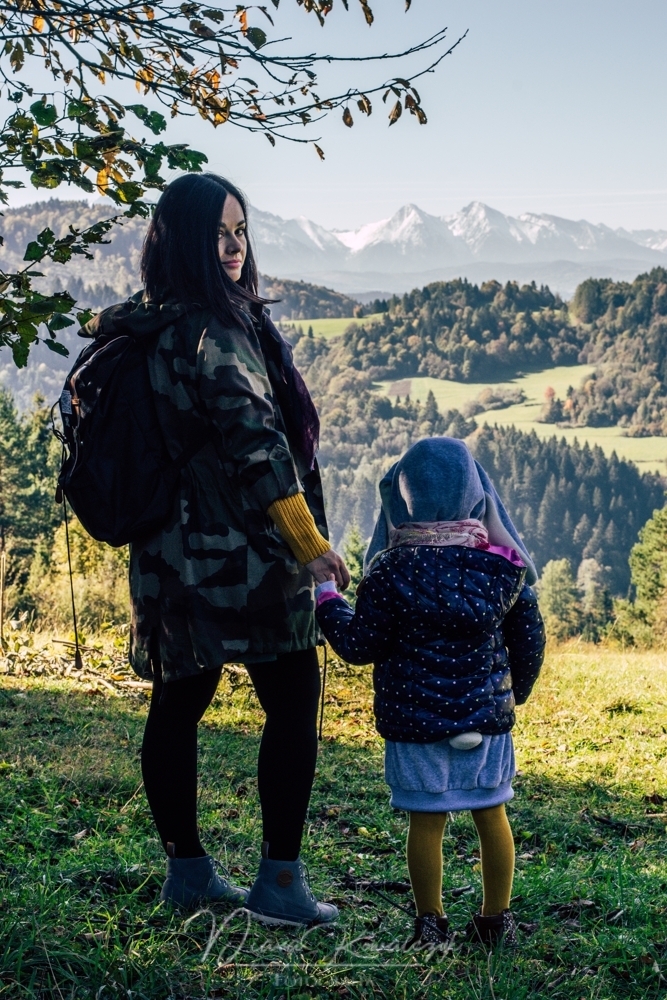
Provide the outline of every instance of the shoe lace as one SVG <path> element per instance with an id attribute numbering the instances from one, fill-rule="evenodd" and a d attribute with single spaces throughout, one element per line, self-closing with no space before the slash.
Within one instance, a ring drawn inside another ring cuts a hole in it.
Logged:
<path id="1" fill-rule="evenodd" d="M 213 864 L 218 873 L 222 875 L 223 879 L 229 883 L 231 879 L 231 874 L 229 870 L 220 860 L 216 858 L 212 858 Z"/>
<path id="2" fill-rule="evenodd" d="M 308 867 L 305 862 L 301 862 L 300 878 L 306 890 L 311 901 L 316 901 L 310 885 L 310 875 Z"/>

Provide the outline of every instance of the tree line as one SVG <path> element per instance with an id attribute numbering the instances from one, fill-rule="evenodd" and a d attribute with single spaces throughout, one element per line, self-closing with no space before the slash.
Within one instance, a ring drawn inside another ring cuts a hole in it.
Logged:
<path id="1" fill-rule="evenodd" d="M 351 327 L 331 348 L 330 365 L 348 366 L 377 380 L 426 376 L 463 381 L 500 381 L 523 371 L 559 365 L 596 364 L 596 371 L 580 385 L 573 384 L 564 399 L 548 398 L 541 416 L 542 421 L 577 426 L 623 426 L 630 435 L 667 435 L 667 270 L 659 267 L 628 282 L 592 278 L 579 285 L 569 305 L 545 287 L 488 281 L 478 286 L 463 279 L 434 283 L 401 296 L 374 302 L 368 309 L 382 314 L 379 320 Z"/>
<path id="2" fill-rule="evenodd" d="M 623 426 L 629 436 L 667 435 L 667 269 L 655 268 L 649 273 L 640 275 L 632 282 L 616 282 L 606 279 L 590 279 L 578 286 L 571 307 L 572 314 L 586 333 L 587 341 L 580 354 L 580 360 L 597 364 L 597 370 L 579 386 L 571 389 L 564 400 L 554 399 L 548 402 L 543 419 L 583 426 Z"/>
<path id="3" fill-rule="evenodd" d="M 478 410 L 496 406 L 494 394 L 481 395 L 471 417 L 454 410 L 440 412 L 432 392 L 422 404 L 406 399 L 393 401 L 374 392 L 372 372 L 348 365 L 344 345 L 351 333 L 334 342 L 299 335 L 293 352 L 314 394 L 322 419 L 322 444 L 320 454 L 334 543 L 338 545 L 349 524 L 356 521 L 366 538 L 371 532 L 378 505 L 376 484 L 392 462 L 421 437 L 444 434 L 465 438 L 496 484 L 540 569 L 551 559 L 570 559 L 575 575 L 581 569 L 613 594 L 626 595 L 631 578 L 627 560 L 640 528 L 664 502 L 664 482 L 656 473 L 641 474 L 635 465 L 590 445 L 569 444 L 556 436 L 547 440 L 509 428 L 492 427 L 493 415 L 481 416 Z"/>
<path id="4" fill-rule="evenodd" d="M 494 481 L 540 570 L 555 560 L 566 560 L 576 585 L 589 602 L 608 603 L 611 595 L 627 597 L 631 580 L 628 560 L 639 530 L 664 503 L 664 483 L 656 474 L 640 473 L 632 463 L 605 456 L 600 449 L 556 439 L 545 440 L 516 430 L 479 424 L 455 410 L 440 412 L 432 393 L 424 403 L 381 397 L 359 383 L 355 372 L 333 377 L 327 394 L 315 393 L 322 415 L 322 443 L 320 458 L 332 540 L 337 547 L 350 547 L 356 559 L 371 533 L 379 508 L 377 484 L 383 474 L 411 444 L 423 437 L 444 434 L 465 439 Z M 69 587 L 62 508 L 54 503 L 54 483 L 61 453 L 51 433 L 48 407 L 39 398 L 31 411 L 20 416 L 8 391 L 0 391 L 0 533 L 8 558 L 6 607 L 46 621 L 67 622 L 69 614 Z M 127 553 L 93 542 L 75 521 L 69 526 L 76 595 L 83 620 L 99 624 L 106 619 L 124 620 L 127 613 L 126 581 Z"/>

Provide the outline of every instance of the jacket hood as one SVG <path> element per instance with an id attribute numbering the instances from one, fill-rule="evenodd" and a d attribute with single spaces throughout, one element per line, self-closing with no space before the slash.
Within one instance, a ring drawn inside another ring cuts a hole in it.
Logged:
<path id="1" fill-rule="evenodd" d="M 158 333 L 175 322 L 187 309 L 186 305 L 174 301 L 156 302 L 144 299 L 144 292 L 139 292 L 125 301 L 106 308 L 81 328 L 79 335 L 86 338 L 95 338 L 112 335 L 121 332 L 139 338 Z"/>
<path id="2" fill-rule="evenodd" d="M 532 585 L 537 579 L 536 570 L 523 542 L 485 470 L 474 458 L 462 440 L 446 437 L 422 439 L 411 447 L 397 463 L 391 467 L 379 484 L 382 505 L 364 561 L 364 573 L 368 571 L 374 557 L 388 547 L 391 530 L 403 524 L 474 519 L 481 521 L 487 530 L 490 544 L 515 548 L 527 567 L 527 582 Z"/>

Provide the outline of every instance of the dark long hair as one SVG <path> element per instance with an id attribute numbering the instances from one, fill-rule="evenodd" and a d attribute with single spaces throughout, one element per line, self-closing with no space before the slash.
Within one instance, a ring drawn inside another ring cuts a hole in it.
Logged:
<path id="1" fill-rule="evenodd" d="M 161 301 L 168 297 L 190 304 L 208 307 L 224 322 L 246 325 L 248 308 L 253 303 L 258 306 L 267 301 L 258 296 L 258 272 L 251 243 L 248 236 L 246 257 L 238 282 L 231 281 L 221 263 L 218 248 L 219 225 L 227 196 L 232 195 L 240 203 L 247 223 L 247 201 L 238 188 L 225 179 L 211 173 L 190 173 L 180 177 L 168 185 L 158 201 L 143 244 L 140 275 L 150 300 Z"/>

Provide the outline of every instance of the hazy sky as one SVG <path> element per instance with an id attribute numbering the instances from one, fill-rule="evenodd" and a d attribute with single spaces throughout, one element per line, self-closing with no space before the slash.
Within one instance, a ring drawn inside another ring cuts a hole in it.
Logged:
<path id="1" fill-rule="evenodd" d="M 317 128 L 327 159 L 321 164 L 312 147 L 281 143 L 273 150 L 264 137 L 247 135 L 227 124 L 214 131 L 199 119 L 183 120 L 169 136 L 208 152 L 210 168 L 228 176 L 244 188 L 255 206 L 286 217 L 304 215 L 328 227 L 349 228 L 390 215 L 403 204 L 412 201 L 433 214 L 448 214 L 477 199 L 506 212 L 538 211 L 630 228 L 667 228 L 667 144 L 665 104 L 667 77 L 667 3 L 663 0 L 558 0 L 413 0 L 411 12 L 404 14 L 404 0 L 374 0 L 376 24 L 368 30 L 353 0 L 346 15 L 339 1 L 323 30 L 291 0 L 283 0 L 275 21 L 279 31 L 293 35 L 292 49 L 373 52 L 399 48 L 447 24 L 451 42 L 469 28 L 468 37 L 419 88 L 430 122 L 423 127 L 409 114 L 388 129 L 385 107 L 376 99 L 370 121 L 357 114 L 354 129 L 345 128 L 338 113 Z M 337 89 L 355 82 L 355 69 L 345 68 L 331 77 Z M 31 189 L 13 201 L 35 200 Z M 56 196 L 75 197 L 77 192 L 61 188 Z M 386 77 L 377 64 L 372 74 Z"/>

